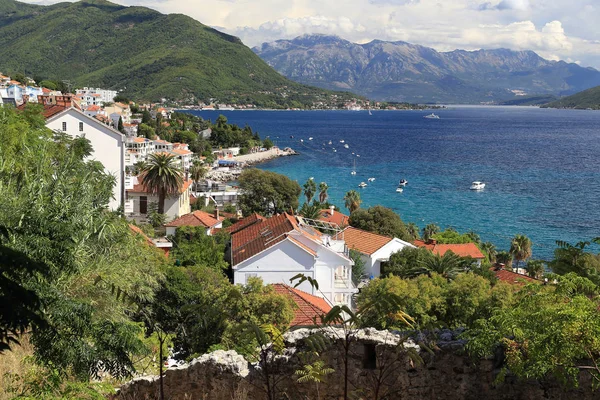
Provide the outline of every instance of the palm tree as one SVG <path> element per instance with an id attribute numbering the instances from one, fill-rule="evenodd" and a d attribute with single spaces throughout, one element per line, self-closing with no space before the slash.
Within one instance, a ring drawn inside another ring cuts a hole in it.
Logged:
<path id="1" fill-rule="evenodd" d="M 495 264 L 496 262 L 496 258 L 497 252 L 496 248 L 494 244 L 490 242 L 485 242 L 480 244 L 480 247 L 486 256 L 488 260 L 491 264 Z"/>
<path id="2" fill-rule="evenodd" d="M 309 219 L 318 220 L 321 216 L 321 208 L 317 205 L 311 205 L 305 202 L 299 211 L 299 214 L 303 217 Z"/>
<path id="3" fill-rule="evenodd" d="M 419 263 L 410 273 L 413 277 L 424 274 L 431 275 L 432 273 L 436 273 L 448 279 L 452 279 L 461 272 L 465 272 L 465 269 L 463 259 L 451 251 L 447 251 L 443 256 L 431 253 L 421 261 Z"/>
<path id="4" fill-rule="evenodd" d="M 511 242 L 511 246 L 509 251 L 513 256 L 516 261 L 516 268 L 518 269 L 520 261 L 524 261 L 531 257 L 532 253 L 532 242 L 527 236 L 519 234 L 514 237 Z"/>
<path id="5" fill-rule="evenodd" d="M 540 279 L 544 274 L 545 270 L 544 266 L 544 262 L 541 260 L 529 260 L 527 263 L 526 269 L 529 276 L 536 279 Z"/>
<path id="6" fill-rule="evenodd" d="M 345 204 L 345 206 L 350 212 L 351 213 L 355 211 L 359 208 L 362 201 L 358 192 L 354 190 L 350 190 L 352 191 L 347 192 L 344 198 Z"/>
<path id="7" fill-rule="evenodd" d="M 505 251 L 501 251 L 496 253 L 496 262 L 502 264 L 504 264 L 508 269 L 512 269 L 512 265 L 513 257 L 509 252 Z"/>
<path id="8" fill-rule="evenodd" d="M 137 175 L 141 173 L 141 171 L 145 169 L 147 165 L 147 162 L 143 161 L 138 161 L 133 165 L 134 169 L 134 174 Z"/>
<path id="9" fill-rule="evenodd" d="M 425 242 L 429 242 L 435 234 L 439 233 L 441 229 L 440 228 L 440 227 L 432 223 L 426 225 L 423 229 L 423 233 L 422 237 Z"/>
<path id="10" fill-rule="evenodd" d="M 194 181 L 196 187 L 196 191 L 198 191 L 198 182 L 202 179 L 203 179 L 206 174 L 207 170 L 202 165 L 198 164 L 194 164 L 190 167 L 190 171 L 189 169 L 191 179 Z"/>
<path id="11" fill-rule="evenodd" d="M 304 194 L 306 198 L 306 202 L 310 204 L 316 192 L 317 188 L 316 189 L 316 184 L 313 179 L 308 179 L 304 185 L 303 186 L 304 190 Z"/>
<path id="12" fill-rule="evenodd" d="M 173 155 L 165 153 L 156 153 L 150 155 L 146 166 L 141 172 L 141 183 L 145 186 L 148 193 L 157 194 L 159 198 L 158 205 L 158 214 L 164 214 L 165 199 L 170 196 L 178 194 L 183 184 L 183 175 L 181 169 L 175 164 L 177 160 Z"/>
<path id="13" fill-rule="evenodd" d="M 326 202 L 328 197 L 328 193 L 327 192 L 329 188 L 327 184 L 325 182 L 321 182 L 319 185 L 318 190 L 319 188 L 319 201 L 320 203 L 324 203 Z"/>
<path id="14" fill-rule="evenodd" d="M 420 238 L 420 234 L 418 226 L 414 223 L 411 222 L 406 225 L 407 231 L 410 236 L 413 240 L 419 239 Z"/>

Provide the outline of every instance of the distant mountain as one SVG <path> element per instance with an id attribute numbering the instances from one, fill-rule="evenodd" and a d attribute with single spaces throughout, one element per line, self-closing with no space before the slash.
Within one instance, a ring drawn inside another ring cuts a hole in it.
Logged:
<path id="1" fill-rule="evenodd" d="M 597 86 L 573 95 L 565 97 L 545 105 L 542 107 L 549 108 L 560 108 L 583 109 L 589 109 L 600 110 L 600 86 Z"/>
<path id="2" fill-rule="evenodd" d="M 75 85 L 81 85 L 125 90 L 125 94 L 141 99 L 154 100 L 164 97 L 175 99 L 207 99 L 213 97 L 221 101 L 255 102 L 265 106 L 297 106 L 328 94 L 321 89 L 312 88 L 290 81 L 276 72 L 257 56 L 237 38 L 208 27 L 187 16 L 176 14 L 165 15 L 145 7 L 127 7 L 101 0 L 87 0 L 74 3 L 65 2 L 47 6 L 31 5 L 9 0 L 0 0 L 0 71 L 7 73 L 23 72 L 33 77 L 68 80 Z"/>
<path id="3" fill-rule="evenodd" d="M 355 44 L 335 36 L 315 35 L 305 35 L 292 40 L 279 40 L 253 48 L 254 52 L 283 75 L 296 81 L 329 89 L 350 90 L 373 99 L 392 101 L 470 103 L 505 101 L 528 95 L 568 95 L 600 84 L 600 72 L 592 68 L 585 68 L 575 64 L 545 60 L 532 51 L 513 51 L 505 49 L 492 50 L 439 52 L 431 48 L 402 42 L 388 42 L 376 40 L 366 44 Z"/>

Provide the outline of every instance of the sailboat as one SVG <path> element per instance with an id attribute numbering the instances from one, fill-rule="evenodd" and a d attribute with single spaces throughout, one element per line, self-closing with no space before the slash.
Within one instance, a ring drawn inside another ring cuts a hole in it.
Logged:
<path id="1" fill-rule="evenodd" d="M 356 175 L 356 161 L 354 158 L 353 170 L 351 171 L 351 175 Z"/>

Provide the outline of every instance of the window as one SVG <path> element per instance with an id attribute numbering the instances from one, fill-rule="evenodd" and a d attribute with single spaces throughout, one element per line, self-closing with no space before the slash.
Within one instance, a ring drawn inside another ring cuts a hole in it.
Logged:
<path id="1" fill-rule="evenodd" d="M 62 131 L 65 132 L 67 131 L 67 124 L 66 122 L 62 122 Z"/>
<path id="2" fill-rule="evenodd" d="M 84 128 L 84 126 L 83 122 L 79 122 L 79 132 L 83 132 Z"/>
<path id="3" fill-rule="evenodd" d="M 337 267 L 335 271 L 335 279 L 338 280 L 347 280 L 349 277 L 349 270 L 347 266 L 342 265 L 342 266 Z"/>

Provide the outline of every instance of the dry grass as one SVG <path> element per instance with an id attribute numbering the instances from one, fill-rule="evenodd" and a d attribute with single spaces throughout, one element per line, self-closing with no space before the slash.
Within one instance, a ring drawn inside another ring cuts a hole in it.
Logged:
<path id="1" fill-rule="evenodd" d="M 13 345 L 11 351 L 5 351 L 4 353 L 0 353 L 0 400 L 9 400 L 12 396 L 5 391 L 11 379 L 7 379 L 6 375 L 10 373 L 20 375 L 22 376 L 31 366 L 26 365 L 24 362 L 25 357 L 32 356 L 33 354 L 33 347 L 29 341 L 28 336 L 24 335 L 19 338 L 20 345 Z"/>

